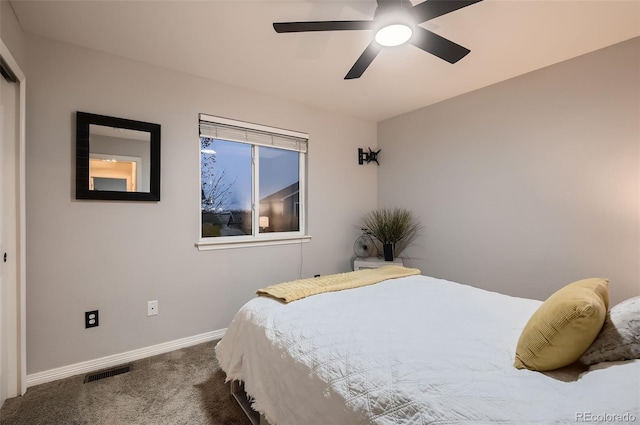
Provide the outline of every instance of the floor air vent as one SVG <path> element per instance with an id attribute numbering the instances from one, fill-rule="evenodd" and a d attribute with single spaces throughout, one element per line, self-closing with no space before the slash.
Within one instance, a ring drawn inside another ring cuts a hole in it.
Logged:
<path id="1" fill-rule="evenodd" d="M 83 383 L 87 383 L 125 373 L 128 373 L 132 368 L 131 364 L 122 366 L 118 366 L 113 368 L 95 372 L 86 375 Z"/>

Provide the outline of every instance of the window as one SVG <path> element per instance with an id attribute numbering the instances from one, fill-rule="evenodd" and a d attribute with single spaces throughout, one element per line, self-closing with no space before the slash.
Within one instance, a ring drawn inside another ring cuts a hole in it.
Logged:
<path id="1" fill-rule="evenodd" d="M 248 243 L 262 244 L 299 242 L 309 238 L 305 233 L 305 168 L 308 136 L 306 134 L 200 114 L 201 222 L 199 248 L 204 249 L 237 246 Z"/>

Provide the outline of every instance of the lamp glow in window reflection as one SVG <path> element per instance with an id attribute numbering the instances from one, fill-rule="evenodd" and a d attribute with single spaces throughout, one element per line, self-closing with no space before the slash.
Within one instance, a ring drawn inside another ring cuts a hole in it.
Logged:
<path id="1" fill-rule="evenodd" d="M 267 216 L 260 216 L 259 219 L 259 226 L 264 229 L 265 228 L 269 227 L 269 217 Z"/>

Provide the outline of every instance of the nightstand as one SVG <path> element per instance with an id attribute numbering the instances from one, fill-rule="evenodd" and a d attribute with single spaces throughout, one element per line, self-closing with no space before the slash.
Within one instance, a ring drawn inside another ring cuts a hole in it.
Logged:
<path id="1" fill-rule="evenodd" d="M 386 261 L 382 258 L 372 257 L 362 258 L 364 257 L 356 257 L 353 267 L 354 271 L 362 269 L 372 269 L 387 265 L 398 265 L 403 266 L 403 258 L 396 258 L 392 261 Z"/>

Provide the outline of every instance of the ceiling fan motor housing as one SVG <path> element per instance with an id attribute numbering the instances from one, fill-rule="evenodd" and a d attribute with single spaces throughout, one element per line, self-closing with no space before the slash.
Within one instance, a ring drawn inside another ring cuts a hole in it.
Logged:
<path id="1" fill-rule="evenodd" d="M 412 37 L 416 23 L 411 10 L 411 2 L 399 2 L 395 1 L 391 2 L 384 1 L 380 1 L 374 15 L 372 26 L 375 35 L 375 39 L 381 46 L 394 46 L 406 43 Z M 384 38 L 391 36 L 391 39 Z"/>

